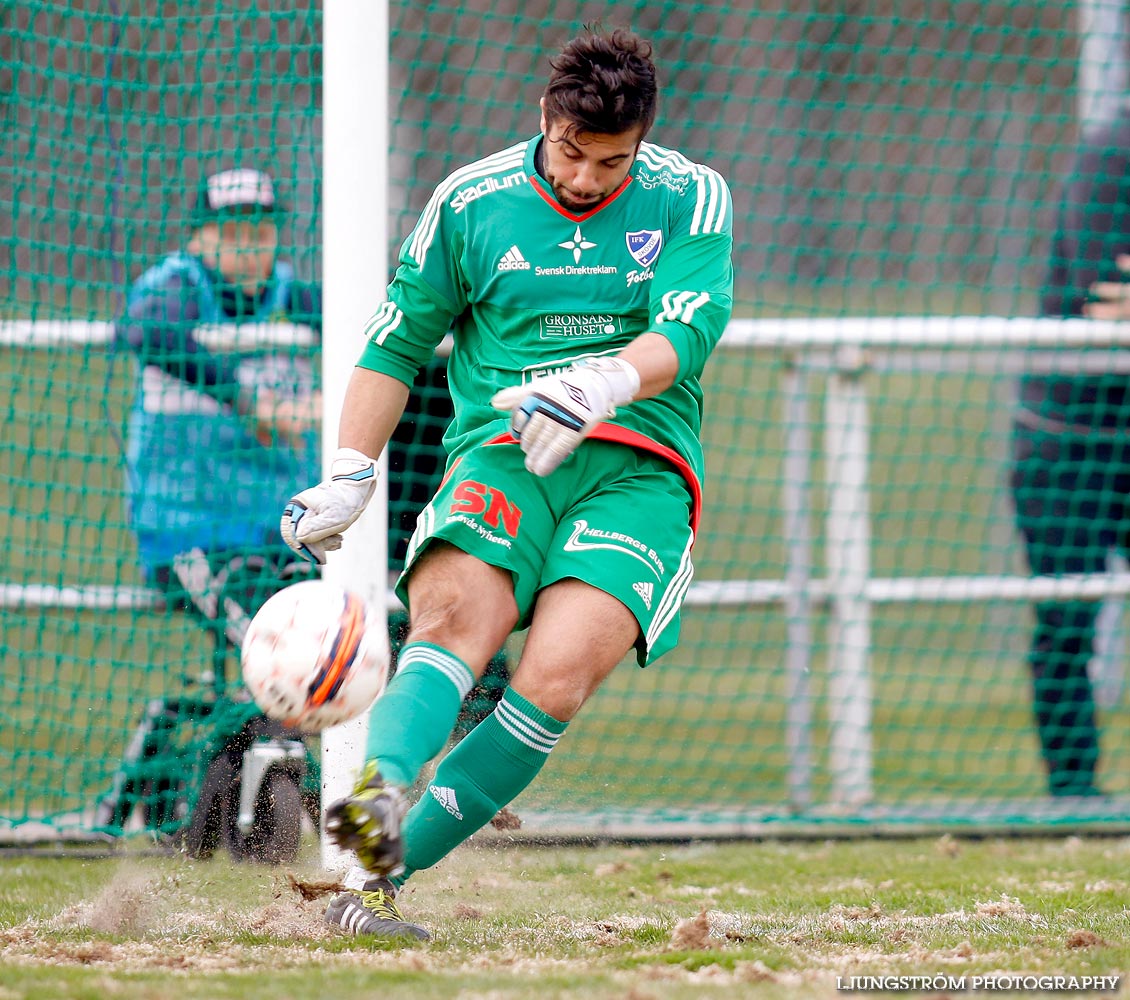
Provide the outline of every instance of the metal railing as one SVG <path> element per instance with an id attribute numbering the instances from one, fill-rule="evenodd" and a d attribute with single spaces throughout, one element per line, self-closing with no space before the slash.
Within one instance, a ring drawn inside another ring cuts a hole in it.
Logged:
<path id="1" fill-rule="evenodd" d="M 787 547 L 785 575 L 779 580 L 699 580 L 690 587 L 685 603 L 691 607 L 783 606 L 787 621 L 787 744 L 790 754 L 788 783 L 791 806 L 802 811 L 811 805 L 813 761 L 811 671 L 815 647 L 813 612 L 820 607 L 831 612 L 829 697 L 831 802 L 854 808 L 872 801 L 871 611 L 874 605 L 913 602 L 1035 601 L 1049 599 L 1101 600 L 1130 594 L 1130 572 L 1048 578 L 995 574 L 874 578 L 871 569 L 869 402 L 864 375 L 876 371 L 979 371 L 991 374 L 1130 372 L 1130 324 L 1100 321 L 986 317 L 902 317 L 733 320 L 720 343 L 722 351 L 777 351 L 789 357 L 783 388 L 784 462 L 781 499 Z M 158 605 L 160 596 L 142 587 L 0 584 L 0 606 L 134 610 Z M 112 336 L 110 323 L 0 322 L 0 346 L 49 347 L 104 343 Z M 813 564 L 813 540 L 806 512 L 812 510 L 812 441 L 808 411 L 813 377 L 823 377 L 824 483 L 826 506 L 822 576 Z M 307 328 L 269 323 L 258 334 L 273 343 L 307 344 Z M 220 342 L 235 335 L 233 327 L 215 327 L 203 332 L 203 340 Z"/>

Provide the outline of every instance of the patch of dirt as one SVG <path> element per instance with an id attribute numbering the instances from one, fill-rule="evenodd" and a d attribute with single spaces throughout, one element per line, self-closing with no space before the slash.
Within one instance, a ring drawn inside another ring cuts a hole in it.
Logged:
<path id="1" fill-rule="evenodd" d="M 592 943 L 600 947 L 617 947 L 624 943 L 625 939 L 616 927 L 610 924 L 604 923 L 597 925 L 595 934 L 591 939 Z"/>
<path id="2" fill-rule="evenodd" d="M 1092 931 L 1085 929 L 1072 929 L 1066 936 L 1065 944 L 1068 949 L 1081 949 L 1095 947 L 1105 947 L 1109 946 L 1108 942 Z"/>
<path id="3" fill-rule="evenodd" d="M 839 904 L 832 905 L 828 913 L 833 919 L 852 922 L 859 921 L 872 921 L 879 920 L 883 915 L 880 904 L 874 901 L 867 907 L 856 906 L 846 907 Z"/>
<path id="4" fill-rule="evenodd" d="M 246 928 L 260 934 L 285 940 L 303 941 L 328 939 L 337 936 L 341 931 L 324 921 L 325 904 L 315 900 L 278 899 L 251 912 L 242 923 Z"/>
<path id="5" fill-rule="evenodd" d="M 453 909 L 453 915 L 458 919 L 472 921 L 483 919 L 483 911 L 475 907 L 462 902 L 457 902 Z"/>
<path id="6" fill-rule="evenodd" d="M 198 943 L 177 942 L 176 949 L 180 954 L 173 955 L 173 949 L 167 940 L 151 940 L 116 943 L 92 940 L 75 942 L 52 940 L 42 936 L 38 941 L 15 947 L 9 946 L 4 949 L 5 961 L 13 964 L 39 966 L 64 966 L 75 965 L 111 968 L 115 971 L 158 969 L 177 971 L 208 971 L 237 969 L 247 963 L 247 949 L 226 947 L 211 941 L 205 949 Z"/>
<path id="7" fill-rule="evenodd" d="M 934 844 L 935 850 L 944 857 L 955 858 L 960 854 L 962 849 L 960 843 L 949 834 L 943 834 Z"/>
<path id="8" fill-rule="evenodd" d="M 1089 882 L 1084 885 L 1084 890 L 1090 893 L 1113 892 L 1122 893 L 1126 895 L 1130 895 L 1130 884 L 1124 881 L 1104 880 L 1098 880 L 1093 882 Z"/>
<path id="9" fill-rule="evenodd" d="M 160 925 L 166 908 L 165 899 L 175 888 L 175 879 L 155 876 L 127 865 L 122 867 L 94 899 L 64 908 L 55 919 L 56 925 L 89 929 L 99 933 L 130 935 L 144 935 Z"/>
<path id="10" fill-rule="evenodd" d="M 684 884 L 669 890 L 669 894 L 674 897 L 713 897 L 719 895 L 722 891 L 720 887 L 707 886 L 703 886 L 692 884 Z"/>
<path id="11" fill-rule="evenodd" d="M 522 824 L 520 817 L 508 807 L 504 807 L 491 819 L 490 824 L 494 829 L 501 830 L 516 830 L 521 828 Z"/>
<path id="12" fill-rule="evenodd" d="M 28 921 L 0 932 L 0 943 L 6 959 L 18 964 L 89 965 L 128 969 L 161 969 L 176 972 L 223 970 L 258 965 L 274 967 L 321 961 L 305 946 L 309 941 L 327 940 L 340 932 L 323 921 L 324 903 L 318 898 L 339 888 L 338 883 L 303 881 L 289 874 L 279 881 L 272 902 L 252 910 L 226 913 L 214 907 L 207 909 L 180 884 L 177 875 L 158 876 L 124 865 L 104 888 L 90 900 L 68 906 L 49 919 Z M 225 942 L 232 934 L 247 930 L 280 940 L 280 945 L 246 946 Z M 73 940 L 75 931 L 85 931 L 98 935 L 120 935 L 132 941 Z M 302 948 L 288 948 L 286 942 L 301 942 Z M 57 931 L 66 931 L 67 940 L 58 940 Z"/>
<path id="13" fill-rule="evenodd" d="M 710 923 L 706 909 L 704 906 L 696 917 L 680 920 L 675 926 L 670 937 L 670 947 L 676 950 L 706 950 L 714 947 L 710 937 Z"/>
<path id="14" fill-rule="evenodd" d="M 336 968 L 346 964 L 377 970 L 423 971 L 431 966 L 429 956 L 412 951 L 363 951 L 329 952 L 307 947 L 307 927 L 311 936 L 333 935 L 336 931 L 328 925 L 296 922 L 292 913 L 282 921 L 294 931 L 295 944 L 250 945 L 227 943 L 214 936 L 171 938 L 167 936 L 122 942 L 91 940 L 77 942 L 52 940 L 43 935 L 43 923 L 30 922 L 0 935 L 5 964 L 25 966 L 86 966 L 106 969 L 113 973 L 159 970 L 179 975 L 317 966 L 332 963 Z"/>
<path id="15" fill-rule="evenodd" d="M 634 866 L 630 863 L 625 861 L 616 861 L 614 862 L 601 864 L 595 867 L 593 871 L 594 878 L 605 878 L 613 875 L 620 874 L 634 870 Z"/>
<path id="16" fill-rule="evenodd" d="M 339 881 L 327 881 L 303 880 L 298 878 L 288 871 L 285 875 L 286 881 L 291 890 L 301 896 L 303 900 L 309 901 L 316 900 L 327 895 L 333 894 L 346 890 L 344 884 Z"/>

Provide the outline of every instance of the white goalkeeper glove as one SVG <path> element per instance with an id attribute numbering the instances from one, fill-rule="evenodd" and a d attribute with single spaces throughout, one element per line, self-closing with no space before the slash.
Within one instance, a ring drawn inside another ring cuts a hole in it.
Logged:
<path id="1" fill-rule="evenodd" d="M 593 358 L 559 375 L 539 377 L 526 384 L 501 390 L 492 397 L 491 404 L 497 409 L 511 412 L 511 433 L 521 444 L 527 469 L 536 475 L 546 476 L 553 472 L 597 425 L 615 414 L 616 408 L 632 401 L 640 388 L 639 372 L 629 363 L 619 358 Z"/>
<path id="2" fill-rule="evenodd" d="M 329 479 L 296 495 L 287 503 L 281 519 L 280 530 L 283 539 L 290 548 L 306 560 L 321 565 L 325 564 L 326 552 L 340 549 L 342 542 L 342 532 L 356 521 L 371 498 L 377 482 L 376 462 L 355 449 L 342 448 L 335 454 Z"/>

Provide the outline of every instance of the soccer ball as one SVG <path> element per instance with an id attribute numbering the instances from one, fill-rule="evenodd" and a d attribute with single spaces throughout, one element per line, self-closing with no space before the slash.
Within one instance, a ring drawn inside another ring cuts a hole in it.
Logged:
<path id="1" fill-rule="evenodd" d="M 295 729 L 313 733 L 348 721 L 362 714 L 384 690 L 388 675 L 387 629 L 383 621 L 359 596 L 327 581 L 311 580 L 290 585 L 269 598 L 251 620 L 241 647 L 242 678 L 262 713 Z"/>

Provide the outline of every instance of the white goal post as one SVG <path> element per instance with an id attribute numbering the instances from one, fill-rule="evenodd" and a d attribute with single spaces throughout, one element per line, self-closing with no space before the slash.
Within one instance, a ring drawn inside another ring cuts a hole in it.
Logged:
<path id="1" fill-rule="evenodd" d="M 387 244 L 389 121 L 384 109 L 388 108 L 388 3 L 326 0 L 323 18 L 323 98 L 324 130 L 323 165 L 323 393 L 323 465 L 327 474 L 337 443 L 339 419 L 347 383 L 361 349 L 363 326 L 382 297 L 389 271 Z M 381 455 L 378 490 L 362 517 L 350 530 L 350 540 L 327 560 L 325 577 L 358 589 L 383 616 L 387 614 L 387 456 Z M 325 732 L 322 738 L 322 807 L 348 794 L 362 763 L 368 727 L 367 715 Z M 323 866 L 331 871 L 343 868 L 348 857 L 326 838 L 323 825 L 321 852 Z"/>

